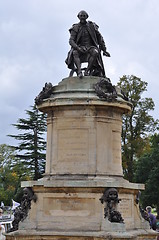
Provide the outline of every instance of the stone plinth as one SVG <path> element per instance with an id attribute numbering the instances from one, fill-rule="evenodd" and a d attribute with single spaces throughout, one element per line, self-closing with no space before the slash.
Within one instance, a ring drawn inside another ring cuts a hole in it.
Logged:
<path id="1" fill-rule="evenodd" d="M 32 206 L 28 216 L 24 221 L 20 223 L 18 232 L 10 233 L 7 237 L 7 239 L 14 239 L 18 240 L 29 239 L 29 240 L 38 239 L 42 240 L 47 239 L 69 239 L 74 240 L 78 238 L 82 240 L 94 239 L 102 239 L 100 240 L 109 239 L 130 239 L 137 240 L 141 239 L 145 240 L 156 239 L 156 233 L 149 229 L 149 224 L 141 217 L 138 206 L 135 200 L 139 189 L 143 189 L 143 185 L 139 184 L 133 184 L 121 178 L 111 178 L 109 177 L 101 179 L 95 178 L 84 180 L 64 180 L 60 179 L 48 180 L 43 179 L 38 181 L 23 182 L 21 187 L 32 187 L 38 199 L 36 203 L 32 203 Z M 105 188 L 114 187 L 118 189 L 119 196 L 121 200 L 120 204 L 118 205 L 118 209 L 121 213 L 124 219 L 124 224 L 120 223 L 112 223 L 104 218 L 104 207 L 99 200 L 101 197 L 105 189 Z"/>
<path id="2" fill-rule="evenodd" d="M 54 87 L 53 93 L 50 99 L 48 99 L 42 103 L 39 107 L 40 110 L 47 112 L 48 116 L 47 154 L 46 166 L 46 170 L 45 174 L 49 176 L 68 175 L 76 177 L 87 176 L 123 176 L 121 160 L 121 138 L 122 118 L 122 114 L 131 110 L 130 104 L 122 99 L 119 94 L 116 102 L 109 102 L 100 100 L 95 93 L 94 86 L 99 80 L 99 78 L 87 77 L 81 79 L 73 77 L 71 78 L 67 78 L 60 82 L 58 86 Z"/>
<path id="3" fill-rule="evenodd" d="M 144 185 L 131 183 L 123 179 L 122 165 L 121 160 L 121 142 L 122 114 L 131 112 L 131 104 L 127 101 L 125 101 L 119 89 L 116 88 L 117 94 L 117 98 L 111 101 L 107 101 L 98 97 L 93 86 L 101 79 L 94 77 L 85 77 L 81 79 L 74 77 L 63 79 L 57 86 L 54 86 L 52 94 L 50 98 L 46 99 L 38 106 L 41 111 L 47 113 L 47 141 L 46 168 L 44 178 L 37 181 L 22 182 L 22 187 L 31 187 L 37 197 L 37 202 L 32 204 L 28 217 L 24 221 L 19 224 L 19 230 L 15 232 L 8 234 L 7 240 L 16 239 L 37 239 L 41 240 L 47 239 L 62 240 L 69 239 L 74 240 L 79 239 L 83 240 L 112 239 L 120 239 L 147 240 L 156 238 L 156 233 L 149 229 L 149 224 L 142 218 L 136 201 L 136 197 L 139 190 L 144 190 Z M 117 209 L 121 214 L 124 219 L 124 223 L 113 223 L 104 218 L 104 206 L 100 200 L 105 190 L 110 188 L 116 188 L 121 200 Z"/>
<path id="4" fill-rule="evenodd" d="M 124 219 L 125 224 L 119 224 L 122 231 L 142 228 L 143 224 L 138 207 L 135 203 L 137 193 L 139 189 L 143 189 L 143 184 L 133 184 L 123 179 L 113 178 L 108 177 L 104 179 L 93 178 L 88 180 L 42 180 L 37 181 L 23 182 L 23 187 L 32 187 L 37 197 L 38 201 L 30 211 L 30 218 L 26 221 L 20 224 L 20 229 L 30 229 L 45 230 L 49 229 L 55 231 L 61 231 L 63 230 L 71 232 L 80 232 L 78 231 L 86 232 L 93 231 L 95 232 L 110 231 L 111 224 L 108 224 L 104 218 L 104 206 L 101 204 L 100 199 L 105 189 L 108 188 L 114 187 L 118 189 L 119 197 L 121 201 L 117 208 L 121 213 Z M 38 219 L 38 222 L 35 220 Z"/>

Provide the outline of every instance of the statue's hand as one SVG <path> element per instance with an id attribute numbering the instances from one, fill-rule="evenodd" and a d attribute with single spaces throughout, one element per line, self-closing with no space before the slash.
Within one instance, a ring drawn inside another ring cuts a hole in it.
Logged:
<path id="1" fill-rule="evenodd" d="M 106 51 L 107 52 L 103 52 L 103 56 L 110 57 L 110 53 Z"/>
<path id="2" fill-rule="evenodd" d="M 78 51 L 82 53 L 85 53 L 86 52 L 86 48 L 84 47 L 78 47 Z"/>

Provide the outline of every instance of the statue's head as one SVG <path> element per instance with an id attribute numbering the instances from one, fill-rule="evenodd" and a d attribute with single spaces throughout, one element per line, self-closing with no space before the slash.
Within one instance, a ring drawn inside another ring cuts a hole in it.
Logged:
<path id="1" fill-rule="evenodd" d="M 111 188 L 107 190 L 107 194 L 109 194 L 107 196 L 109 197 L 106 197 L 110 199 L 108 200 L 114 200 L 118 199 L 118 194 L 117 189 L 113 188 Z"/>
<path id="2" fill-rule="evenodd" d="M 118 201 L 118 193 L 116 188 L 108 188 L 110 189 L 105 189 L 105 190 L 102 197 L 101 196 L 100 200 L 102 203 L 103 205 L 104 202 L 117 201 Z"/>
<path id="3" fill-rule="evenodd" d="M 81 22 L 85 22 L 86 20 L 89 16 L 87 12 L 83 10 L 79 12 L 77 16 L 80 20 Z"/>

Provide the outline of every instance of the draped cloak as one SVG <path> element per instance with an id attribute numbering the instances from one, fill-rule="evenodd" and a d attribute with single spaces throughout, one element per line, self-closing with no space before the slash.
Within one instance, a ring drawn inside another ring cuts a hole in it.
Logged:
<path id="1" fill-rule="evenodd" d="M 94 47 L 99 50 L 98 51 L 99 54 L 98 55 L 96 62 L 95 62 L 93 67 L 97 69 L 104 78 L 105 76 L 105 74 L 103 62 L 101 55 L 101 51 L 102 49 L 105 53 L 106 52 L 106 48 L 104 40 L 102 36 L 98 30 L 99 27 L 94 23 L 90 21 L 89 20 L 86 24 L 88 32 L 89 32 L 93 45 L 90 47 Z M 80 43 L 80 39 L 82 36 L 82 27 L 80 23 L 76 23 L 78 24 L 73 24 L 72 28 L 69 29 L 70 35 L 71 35 L 70 40 L 69 42 L 71 46 L 71 50 L 68 53 L 68 55 L 66 61 L 65 61 L 68 66 L 68 68 L 74 70 L 75 68 L 73 56 L 74 45 L 78 46 Z M 73 39 L 73 43 L 72 45 L 72 41 Z"/>

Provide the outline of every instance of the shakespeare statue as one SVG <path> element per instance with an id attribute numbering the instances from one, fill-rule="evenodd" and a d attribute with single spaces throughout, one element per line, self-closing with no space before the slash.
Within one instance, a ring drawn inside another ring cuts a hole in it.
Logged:
<path id="1" fill-rule="evenodd" d="M 98 29 L 99 28 L 95 23 L 90 21 L 85 20 L 89 17 L 88 16 L 87 12 L 81 10 L 77 16 L 79 18 L 80 22 L 76 24 L 73 24 L 72 28 L 70 30 L 69 28 L 70 35 L 69 44 L 71 45 L 71 49 L 68 54 L 66 61 L 65 61 L 68 66 L 69 69 L 71 69 L 70 76 L 72 76 L 74 72 L 76 72 L 78 77 L 82 79 L 83 75 L 82 70 L 84 70 L 84 76 L 94 76 L 105 77 L 105 72 L 101 54 L 101 51 L 103 51 L 103 55 L 109 57 L 110 57 L 110 55 L 107 51 L 105 43 L 103 38 Z M 81 66 L 84 62 L 88 63 L 87 67 L 83 69 Z"/>

